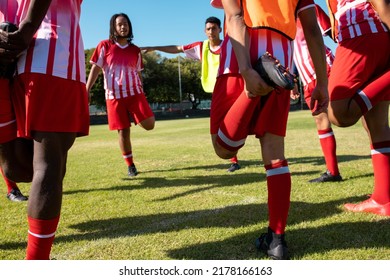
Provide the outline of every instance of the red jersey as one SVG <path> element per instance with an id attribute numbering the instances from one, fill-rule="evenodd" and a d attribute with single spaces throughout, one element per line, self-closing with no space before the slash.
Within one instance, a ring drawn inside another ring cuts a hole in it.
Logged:
<path id="1" fill-rule="evenodd" d="M 28 49 L 18 58 L 18 74 L 25 73 L 39 73 L 82 82 L 85 83 L 86 78 L 85 67 L 85 58 L 83 42 L 79 25 L 82 0 L 53 0 L 47 13 L 33 39 Z M 0 9 L 0 21 L 6 20 L 18 25 L 26 16 L 30 2 L 30 0 L 1 0 Z"/>
<path id="2" fill-rule="evenodd" d="M 304 35 L 301 23 L 299 19 L 297 19 L 297 30 L 296 37 L 294 41 L 294 63 L 298 71 L 301 80 L 304 86 L 308 84 L 315 80 L 316 80 L 316 76 L 313 61 L 312 61 Z M 316 4 L 316 13 L 319 26 L 324 37 L 326 34 L 331 28 L 330 20 L 326 13 Z M 334 60 L 334 56 L 330 48 L 325 46 L 326 57 L 328 68 L 332 66 Z"/>
<path id="3" fill-rule="evenodd" d="M 138 73 L 143 70 L 143 63 L 140 48 L 132 44 L 122 46 L 115 42 L 115 43 L 110 40 L 104 40 L 99 43 L 94 52 L 89 63 L 95 64 L 103 70 L 104 78 L 104 86 L 106 93 L 106 99 L 118 99 L 144 93 L 141 79 Z"/>
<path id="4" fill-rule="evenodd" d="M 335 16 L 335 35 L 338 42 L 371 33 L 387 32 L 388 31 L 384 24 L 381 21 L 377 13 L 369 2 L 364 0 L 329 0 L 329 3 L 331 10 Z"/>
<path id="5" fill-rule="evenodd" d="M 293 53 L 293 43 L 288 37 L 280 33 L 264 28 L 258 28 L 254 29 L 248 28 L 251 40 L 250 51 L 250 55 L 253 65 L 258 58 L 267 51 L 277 58 L 281 64 L 291 69 Z M 221 53 L 221 58 L 219 71 L 218 75 L 233 73 L 239 73 L 239 69 L 237 60 L 234 54 L 233 48 L 228 34 L 223 41 Z M 297 14 L 303 10 L 314 7 L 314 4 L 312 0 L 303 0 L 298 3 L 296 10 Z"/>

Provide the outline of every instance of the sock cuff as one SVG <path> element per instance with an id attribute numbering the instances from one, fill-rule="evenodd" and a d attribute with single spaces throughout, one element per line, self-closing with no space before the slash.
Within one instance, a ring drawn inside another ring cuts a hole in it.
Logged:
<path id="1" fill-rule="evenodd" d="M 33 217 L 28 216 L 29 231 L 28 229 L 29 234 L 42 238 L 48 238 L 54 236 L 55 232 L 56 232 L 60 217 L 59 216 L 55 218 L 48 220 L 44 220 L 32 218 Z"/>
<path id="2" fill-rule="evenodd" d="M 122 154 L 123 158 L 126 158 L 124 159 L 132 157 L 132 151 L 128 152 Z"/>

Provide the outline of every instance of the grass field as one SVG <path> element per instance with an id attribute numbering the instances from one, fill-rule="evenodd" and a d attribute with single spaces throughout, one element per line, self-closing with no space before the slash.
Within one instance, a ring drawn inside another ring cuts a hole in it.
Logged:
<path id="1" fill-rule="evenodd" d="M 132 127 L 133 154 L 140 175 L 132 179 L 126 177 L 126 166 L 120 154 L 116 132 L 109 131 L 107 125 L 92 126 L 88 137 L 78 138 L 69 154 L 67 174 L 64 183 L 64 195 L 61 219 L 51 257 L 60 260 L 183 260 L 224 260 L 239 259 L 243 260 L 266 259 L 264 255 L 255 250 L 254 241 L 267 227 L 267 197 L 265 172 L 261 161 L 258 140 L 251 136 L 239 153 L 242 169 L 232 174 L 227 173 L 228 161 L 219 159 L 213 152 L 210 139 L 208 118 L 157 121 L 155 130 L 147 132 L 138 127 Z M 389 218 L 366 214 L 344 212 L 343 203 L 361 201 L 374 189 L 368 138 L 360 124 L 347 128 L 334 128 L 338 146 L 339 165 L 344 181 L 339 183 L 311 184 L 306 182 L 326 171 L 313 119 L 308 111 L 297 111 L 290 114 L 286 144 L 286 155 L 288 159 L 293 182 L 291 207 L 286 236 L 292 258 L 296 260 L 386 260 L 390 259 L 390 222 Z M 5 197 L 5 186 L 2 182 L 3 194 L 0 198 L 1 231 L 0 236 L 0 259 L 23 259 L 25 255 L 27 228 L 26 203 L 10 203 Z M 19 184 L 22 191 L 27 194 L 29 190 L 29 184 Z"/>

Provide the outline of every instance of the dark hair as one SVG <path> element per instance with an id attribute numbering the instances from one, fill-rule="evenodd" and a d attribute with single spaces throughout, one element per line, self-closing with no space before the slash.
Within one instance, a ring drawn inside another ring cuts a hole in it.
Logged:
<path id="1" fill-rule="evenodd" d="M 207 18 L 205 24 L 210 23 L 217 24 L 220 29 L 221 27 L 221 21 L 216 17 L 212 16 L 212 17 Z"/>
<path id="2" fill-rule="evenodd" d="M 115 41 L 117 36 L 115 35 L 116 31 L 116 19 L 121 16 L 125 18 L 128 22 L 129 26 L 129 32 L 127 40 L 128 40 L 129 44 L 130 44 L 133 38 L 133 34 L 132 25 L 130 20 L 128 16 L 124 13 L 119 13 L 113 15 L 110 20 L 110 24 L 109 39 L 113 41 Z"/>

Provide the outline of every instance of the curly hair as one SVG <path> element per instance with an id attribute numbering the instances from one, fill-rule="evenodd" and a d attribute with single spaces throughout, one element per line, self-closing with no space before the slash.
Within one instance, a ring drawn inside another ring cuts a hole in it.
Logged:
<path id="1" fill-rule="evenodd" d="M 109 39 L 113 41 L 116 41 L 117 36 L 116 33 L 116 19 L 121 16 L 125 18 L 127 20 L 129 27 L 129 32 L 127 40 L 131 45 L 133 38 L 133 34 L 132 25 L 130 20 L 126 13 L 119 13 L 113 15 L 110 20 L 110 24 Z"/>

